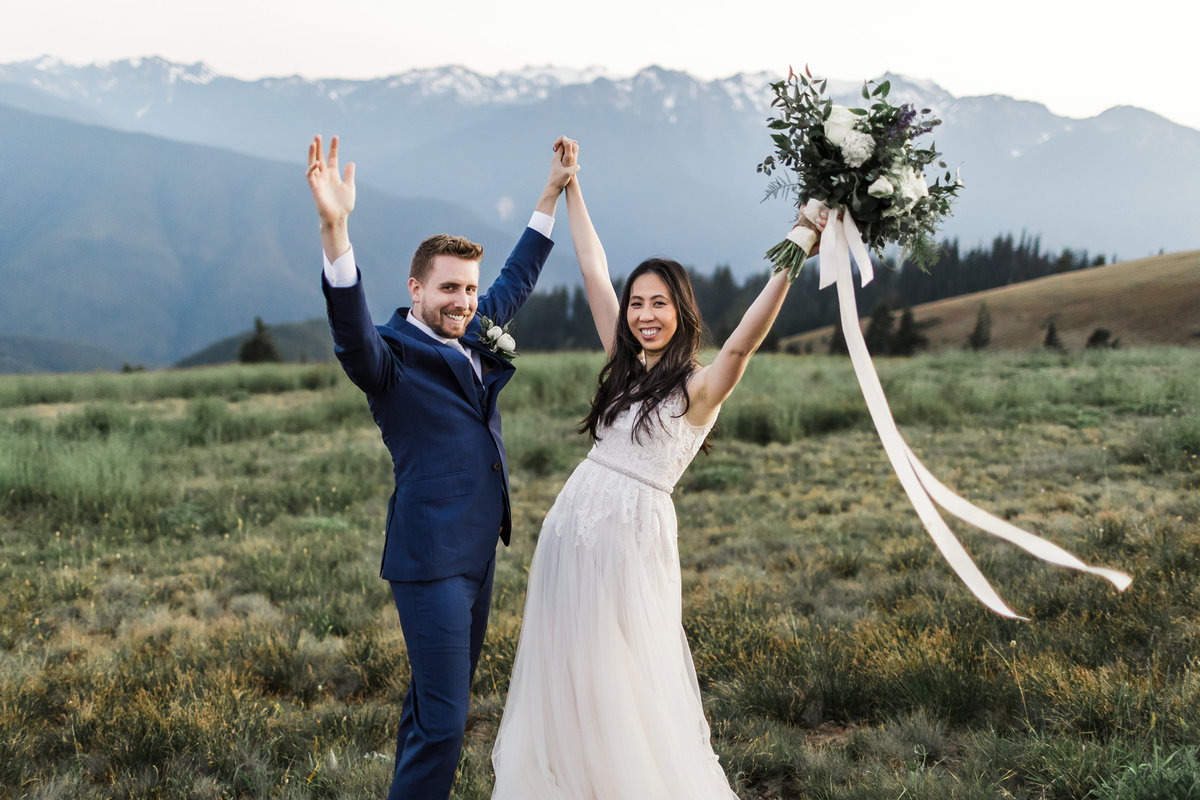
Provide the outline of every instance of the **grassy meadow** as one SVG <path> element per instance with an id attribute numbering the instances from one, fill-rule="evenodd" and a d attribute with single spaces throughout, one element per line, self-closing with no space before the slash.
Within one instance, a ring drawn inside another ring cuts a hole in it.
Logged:
<path id="1" fill-rule="evenodd" d="M 846 359 L 760 355 L 722 413 L 713 454 L 698 457 L 675 492 L 684 578 L 684 616 L 720 760 L 742 799 L 1097 798 L 1104 800 L 1200 798 L 1200 351 L 1163 348 L 1054 355 L 1045 353 L 943 354 L 877 362 L 894 414 L 911 447 L 940 479 L 974 502 L 1097 563 L 1131 571 L 1134 585 L 1120 595 L 1101 580 L 1043 565 L 1012 547 L 951 521 L 982 568 L 1027 623 L 998 618 L 973 599 L 938 555 L 890 470 Z M 391 465 L 362 398 L 334 364 L 227 367 L 126 374 L 0 376 L 0 798 L 367 798 L 386 794 L 408 664 L 389 591 L 377 575 Z M 473 709 L 454 797 L 475 800 L 490 796 L 490 754 L 519 632 L 526 574 L 542 515 L 589 444 L 573 432 L 593 388 L 599 354 L 524 355 L 503 400 L 514 504 L 514 545 L 499 553 L 492 623 L 473 689 Z"/>

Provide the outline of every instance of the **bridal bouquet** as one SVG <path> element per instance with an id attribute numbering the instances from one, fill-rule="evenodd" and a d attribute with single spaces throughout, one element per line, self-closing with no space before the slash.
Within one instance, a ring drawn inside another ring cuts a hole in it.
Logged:
<path id="1" fill-rule="evenodd" d="M 893 242 L 920 267 L 930 262 L 937 251 L 932 238 L 962 184 L 949 170 L 928 186 L 924 170 L 931 164 L 947 169 L 936 148 L 915 146 L 914 140 L 942 123 L 927 109 L 917 110 L 908 104 L 896 106 L 889 102 L 890 81 L 863 83 L 862 96 L 870 108 L 847 108 L 824 98 L 827 80 L 814 80 L 807 69 L 802 76 L 789 71 L 788 79 L 771 84 L 775 97 L 771 104 L 781 115 L 767 119 L 777 150 L 758 165 L 758 172 L 769 176 L 785 168 L 790 174 L 776 176 L 768 186 L 767 197 L 794 195 L 801 210 L 809 200 L 818 200 L 830 209 L 842 208 L 850 213 L 866 246 L 878 252 Z M 794 280 L 812 245 L 804 246 L 802 237 L 789 237 L 766 252 L 776 271 L 786 270 Z"/>
<path id="2" fill-rule="evenodd" d="M 874 279 L 868 247 L 878 251 L 888 244 L 899 244 L 921 266 L 936 254 L 932 237 L 962 184 L 949 172 L 928 186 L 923 169 L 933 163 L 945 169 L 936 149 L 915 147 L 914 140 L 940 123 L 928 110 L 917 111 L 908 105 L 895 106 L 888 102 L 889 82 L 862 88 L 870 109 L 840 107 L 823 98 L 827 81 L 814 81 L 806 69 L 806 75 L 790 73 L 787 80 L 772 84 L 781 116 L 769 120 L 777 150 L 757 167 L 768 176 L 781 167 L 791 170 L 792 176 L 774 178 L 767 195 L 796 193 L 801 213 L 813 220 L 822 206 L 832 209 L 821 235 L 819 289 L 836 284 L 840 320 L 851 362 L 885 452 L 922 523 L 954 571 L 984 604 L 1003 616 L 1020 618 L 996 592 L 941 516 L 941 509 L 1050 563 L 1103 577 L 1122 591 L 1132 579 L 1119 570 L 1090 566 L 1060 547 L 975 506 L 941 483 L 921 462 L 899 434 L 861 331 L 855 296 L 851 260 L 857 264 L 861 286 Z M 799 226 L 767 253 L 777 272 L 787 270 L 789 281 L 795 278 L 817 237 L 816 231 Z"/>

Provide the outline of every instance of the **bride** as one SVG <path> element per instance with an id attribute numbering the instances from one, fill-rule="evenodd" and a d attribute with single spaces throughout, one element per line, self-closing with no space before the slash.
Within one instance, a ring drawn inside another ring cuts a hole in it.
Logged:
<path id="1" fill-rule="evenodd" d="M 711 364 L 703 367 L 697 359 L 702 323 L 688 275 L 677 262 L 654 258 L 641 263 L 629 276 L 619 303 L 610 281 L 606 256 L 587 212 L 577 175 L 565 189 L 569 223 L 594 321 L 607 355 L 590 411 L 581 427 L 594 441 L 593 448 L 569 478 L 546 517 L 530 568 L 522 631 L 503 717 L 492 753 L 496 778 L 493 800 L 736 799 L 713 751 L 690 650 L 683 631 L 676 514 L 669 493 L 714 426 L 721 403 L 729 396 L 777 315 L 789 287 L 784 273 L 773 275 Z"/>

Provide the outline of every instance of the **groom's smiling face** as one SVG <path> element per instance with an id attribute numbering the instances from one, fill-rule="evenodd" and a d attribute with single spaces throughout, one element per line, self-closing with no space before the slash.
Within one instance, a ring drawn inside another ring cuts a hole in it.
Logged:
<path id="1" fill-rule="evenodd" d="M 424 280 L 409 278 L 409 288 L 413 303 L 412 310 L 424 324 L 443 337 L 458 338 L 464 334 L 467 326 L 475 314 L 478 300 L 479 262 L 463 259 L 452 255 L 443 254 L 435 256 Z"/>

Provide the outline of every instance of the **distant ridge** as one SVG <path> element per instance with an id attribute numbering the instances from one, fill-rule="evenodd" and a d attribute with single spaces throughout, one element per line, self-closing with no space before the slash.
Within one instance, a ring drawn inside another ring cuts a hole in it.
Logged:
<path id="1" fill-rule="evenodd" d="M 0 105 L 240 152 L 300 168 L 309 135 L 340 133 L 346 157 L 359 163 L 359 181 L 404 196 L 434 197 L 463 206 L 483 221 L 506 229 L 537 196 L 528 165 L 543 163 L 548 143 L 561 132 L 581 139 L 589 205 L 612 263 L 625 271 L 649 255 L 668 255 L 700 271 L 728 263 L 739 277 L 762 267 L 762 250 L 781 236 L 794 214 L 784 202 L 761 203 L 767 182 L 754 168 L 769 151 L 770 82 L 783 74 L 745 73 L 711 81 L 652 65 L 626 77 L 541 66 L 489 76 L 453 64 L 371 79 L 277 77 L 246 81 L 217 74 L 203 64 L 181 64 L 151 57 L 74 67 L 50 57 L 0 65 Z M 1086 120 L 1057 116 L 1041 104 L 998 95 L 956 97 L 931 81 L 888 73 L 892 100 L 931 108 L 945 123 L 936 132 L 935 142 L 968 186 L 941 233 L 968 248 L 1007 232 L 1038 237 L 1047 251 L 1070 247 L 1115 261 L 1199 247 L 1187 187 L 1200 184 L 1200 132 L 1141 109 L 1117 106 Z M 861 105 L 860 80 L 830 80 L 831 100 Z M 1113 192 L 1123 197 L 1154 198 L 1155 203 L 1125 203 L 1114 225 Z M 237 136 L 230 136 L 229 119 L 239 119 Z"/>
<path id="2" fill-rule="evenodd" d="M 17 336 L 0 336 L 0 374 L 28 374 L 48 372 L 59 373 L 121 370 L 128 360 L 108 350 L 87 343 L 37 337 Z"/>
<path id="3" fill-rule="evenodd" d="M 981 304 L 986 303 L 992 324 L 989 350 L 1040 350 L 1051 320 L 1066 350 L 1083 350 L 1088 338 L 1098 327 L 1106 330 L 1124 346 L 1174 345 L 1200 347 L 1200 249 L 1079 270 L 912 307 L 917 324 L 928 323 L 924 331 L 930 342 L 930 352 L 963 349 L 976 322 Z M 781 348 L 793 352 L 826 354 L 833 329 L 832 325 L 781 339 Z M 859 308 L 864 329 L 871 309 Z"/>

